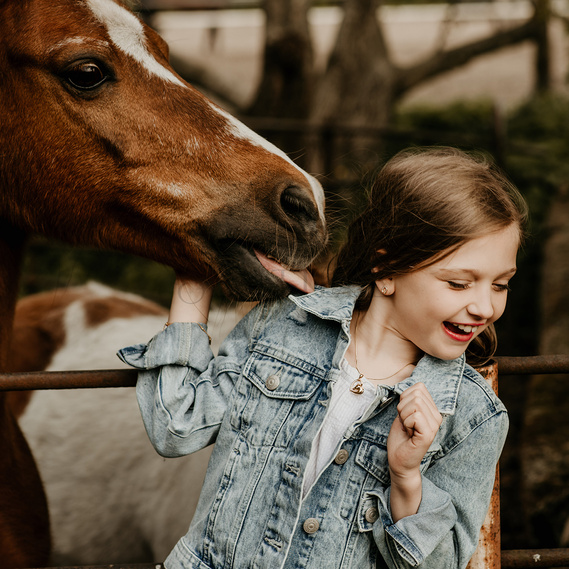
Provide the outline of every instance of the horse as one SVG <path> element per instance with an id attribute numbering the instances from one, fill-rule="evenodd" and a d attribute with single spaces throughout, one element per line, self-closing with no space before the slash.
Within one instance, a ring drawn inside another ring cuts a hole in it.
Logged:
<path id="1" fill-rule="evenodd" d="M 112 388 L 25 392 L 31 398 L 20 407 L 20 424 L 38 465 L 50 506 L 53 546 L 51 564 L 59 566 L 119 563 L 149 563 L 164 559 L 180 537 L 186 532 L 196 507 L 210 454 L 211 447 L 178 459 L 163 459 L 153 449 L 144 430 L 133 388 Z M 147 340 L 162 328 L 168 316 L 165 309 L 139 296 L 118 291 L 98 283 L 91 282 L 85 285 L 54 290 L 25 297 L 17 303 L 11 359 L 12 369 L 19 371 L 105 369 L 126 367 L 115 355 L 117 348 Z M 240 306 L 213 306 L 209 321 L 209 332 L 212 337 L 212 349 L 217 352 L 220 342 L 244 314 L 244 309 Z M 35 348 L 32 353 L 26 348 L 32 341 Z"/>
<path id="2" fill-rule="evenodd" d="M 267 255 L 292 268 L 306 267 L 326 242 L 323 189 L 316 179 L 297 167 L 288 157 L 186 83 L 169 65 L 167 44 L 119 0 L 0 0 L 0 228 L 0 371 L 8 371 L 9 342 L 18 290 L 18 281 L 25 244 L 30 234 L 37 233 L 74 244 L 116 249 L 158 261 L 189 277 L 219 281 L 229 296 L 246 299 L 284 295 L 288 286 L 258 261 Z M 31 454 L 5 395 L 0 394 L 0 557 L 5 568 L 46 565 L 50 547 L 47 507 L 40 479 Z"/>

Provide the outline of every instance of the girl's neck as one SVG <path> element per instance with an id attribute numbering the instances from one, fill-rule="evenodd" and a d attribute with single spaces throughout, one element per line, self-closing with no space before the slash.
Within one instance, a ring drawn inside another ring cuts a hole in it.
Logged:
<path id="1" fill-rule="evenodd" d="M 417 347 L 408 340 L 400 335 L 390 324 L 390 315 L 389 298 L 380 298 L 373 299 L 369 308 L 364 311 L 354 312 L 351 324 L 351 341 L 346 354 L 347 361 L 367 378 L 376 382 L 392 385 L 409 376 L 414 366 L 423 354 Z"/>

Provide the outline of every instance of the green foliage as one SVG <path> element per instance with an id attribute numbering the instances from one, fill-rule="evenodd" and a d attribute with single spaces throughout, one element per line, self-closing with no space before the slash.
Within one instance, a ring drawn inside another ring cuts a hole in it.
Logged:
<path id="1" fill-rule="evenodd" d="M 444 108 L 422 106 L 400 111 L 396 118 L 396 124 L 401 128 L 412 129 L 430 144 L 449 144 L 468 150 L 474 150 L 489 153 L 514 181 L 529 203 L 532 220 L 532 235 L 541 234 L 544 220 L 551 198 L 569 178 L 569 164 L 567 160 L 569 141 L 569 99 L 561 96 L 545 95 L 533 99 L 511 112 L 509 116 L 501 117 L 491 102 L 456 103 Z M 391 153 L 403 144 L 389 146 Z"/>
<path id="2" fill-rule="evenodd" d="M 118 289 L 135 293 L 159 303 L 165 306 L 169 305 L 174 278 L 174 272 L 169 268 L 149 260 L 117 252 L 74 247 L 56 242 L 52 242 L 42 237 L 34 237 L 30 243 L 25 260 L 21 285 L 21 296 L 55 288 L 80 285 L 92 279 Z"/>
<path id="3" fill-rule="evenodd" d="M 479 137 L 486 136 L 490 138 L 493 134 L 493 124 L 494 106 L 491 101 L 483 100 L 468 103 L 459 101 L 442 108 L 423 105 L 418 105 L 401 110 L 397 113 L 396 122 L 398 126 L 428 131 L 433 131 L 441 133 L 470 133 Z"/>
<path id="4" fill-rule="evenodd" d="M 569 180 L 569 163 L 567 159 L 569 143 L 569 100 L 565 97 L 546 95 L 534 99 L 522 106 L 513 113 L 509 121 L 509 137 L 512 141 L 508 157 L 508 169 L 515 173 L 515 179 L 530 205 L 535 228 L 540 230 L 549 205 L 550 198 Z"/>
<path id="5" fill-rule="evenodd" d="M 508 144 L 505 156 L 505 168 L 528 202 L 530 213 L 530 238 L 524 249 L 525 256 L 520 264 L 519 274 L 516 278 L 507 319 L 503 325 L 510 325 L 511 347 L 509 351 L 512 355 L 537 353 L 537 344 L 540 321 L 538 300 L 540 296 L 538 292 L 541 279 L 542 245 L 546 236 L 546 222 L 552 199 L 569 181 L 569 166 L 567 159 L 569 152 L 569 102 L 567 98 L 550 94 L 533 99 L 514 111 L 508 120 Z M 524 316 L 529 316 L 528 322 L 524 321 Z"/>

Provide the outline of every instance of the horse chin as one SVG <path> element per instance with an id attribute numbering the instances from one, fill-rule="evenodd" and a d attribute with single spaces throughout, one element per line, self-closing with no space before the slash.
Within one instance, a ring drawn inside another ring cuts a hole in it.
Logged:
<path id="1" fill-rule="evenodd" d="M 260 302 L 282 298 L 290 293 L 291 287 L 276 277 L 272 278 L 270 283 L 266 281 L 258 288 L 251 288 L 252 283 L 245 278 L 242 278 L 238 275 L 232 277 L 230 281 L 221 281 L 221 287 L 228 298 L 237 301 L 260 301 Z"/>
<path id="2" fill-rule="evenodd" d="M 268 271 L 262 266 L 250 247 L 234 242 L 223 248 L 220 260 L 218 274 L 222 288 L 227 296 L 235 300 L 244 301 L 257 301 L 272 300 L 284 297 L 290 293 L 291 287 L 281 279 Z M 308 265 L 309 259 L 304 265 Z"/>

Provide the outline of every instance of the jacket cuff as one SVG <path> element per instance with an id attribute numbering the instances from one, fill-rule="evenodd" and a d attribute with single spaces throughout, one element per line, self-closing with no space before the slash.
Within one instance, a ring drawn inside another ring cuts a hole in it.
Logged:
<path id="1" fill-rule="evenodd" d="M 154 336 L 147 344 L 138 344 L 120 349 L 116 355 L 125 363 L 137 369 L 151 369 L 166 365 L 178 365 L 190 367 L 190 357 L 192 368 L 204 370 L 213 356 L 211 350 L 207 333 L 196 323 L 177 322 L 171 324 L 163 331 Z"/>
<path id="2" fill-rule="evenodd" d="M 422 497 L 420 506 L 416 514 L 405 517 L 394 523 L 390 509 L 390 488 L 378 495 L 379 510 L 381 523 L 374 524 L 374 533 L 383 531 L 392 539 L 398 554 L 411 566 L 418 566 L 431 554 L 456 523 L 457 515 L 449 493 L 439 488 L 428 479 L 422 476 Z"/>

